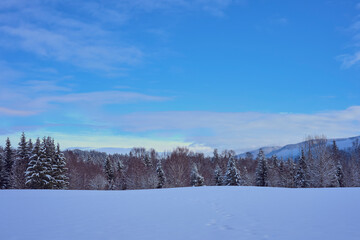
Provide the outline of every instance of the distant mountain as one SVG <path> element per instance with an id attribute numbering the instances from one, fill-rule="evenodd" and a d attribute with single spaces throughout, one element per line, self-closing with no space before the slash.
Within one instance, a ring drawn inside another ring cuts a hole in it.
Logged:
<path id="1" fill-rule="evenodd" d="M 262 148 L 266 156 L 266 157 L 270 157 L 274 155 L 275 155 L 279 158 L 287 159 L 288 158 L 295 158 L 299 156 L 300 154 L 301 149 L 307 141 L 305 141 L 295 144 L 291 144 L 281 147 L 264 147 Z M 360 136 L 356 136 L 356 137 L 347 138 L 329 139 L 327 141 L 327 145 L 331 145 L 333 141 L 334 140 L 335 140 L 337 145 L 340 150 L 346 150 L 352 147 L 353 142 L 357 141 L 356 140 L 360 141 Z M 260 148 L 249 152 L 252 153 L 256 158 L 257 152 L 258 154 Z M 246 153 L 243 153 L 238 155 L 238 157 L 245 157 Z"/>
<path id="2" fill-rule="evenodd" d="M 116 154 L 114 153 L 123 154 L 128 154 L 131 150 L 131 148 L 113 148 L 109 147 L 105 148 L 99 148 L 81 147 L 69 147 L 71 148 L 67 148 L 67 150 L 74 150 L 76 149 L 86 151 L 91 151 L 91 150 L 100 152 L 104 152 L 108 154 Z"/>
<path id="3" fill-rule="evenodd" d="M 264 150 L 265 155 L 267 155 L 273 152 L 282 148 L 283 147 L 277 146 L 272 146 L 268 147 L 262 147 L 263 152 Z M 238 155 L 238 157 L 246 157 L 246 153 L 250 152 L 255 158 L 259 151 L 259 149 L 257 149 L 255 150 L 249 151 Z"/>
<path id="4" fill-rule="evenodd" d="M 282 147 L 278 146 L 274 146 L 262 147 L 262 148 L 267 158 L 275 155 L 279 158 L 287 159 L 288 158 L 295 158 L 299 156 L 301 149 L 304 145 L 306 141 L 294 144 L 290 144 Z M 130 152 L 132 148 L 110 148 L 112 147 L 104 148 L 100 148 L 78 147 L 71 147 L 66 150 L 73 150 L 77 149 L 85 151 L 90 151 L 92 150 L 100 152 L 104 152 L 108 154 L 112 154 L 117 153 L 122 154 L 126 154 Z M 328 145 L 332 144 L 333 140 L 335 140 L 340 150 L 346 150 L 352 146 L 353 142 L 357 140 L 360 142 L 360 135 L 355 137 L 348 138 L 328 139 L 327 142 Z M 258 153 L 260 148 L 250 151 L 249 151 L 255 158 Z M 246 157 L 246 152 L 237 155 L 237 157 Z"/>

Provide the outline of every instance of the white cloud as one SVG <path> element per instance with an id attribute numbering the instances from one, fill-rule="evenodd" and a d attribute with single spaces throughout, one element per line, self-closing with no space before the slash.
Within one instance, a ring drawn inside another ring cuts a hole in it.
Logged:
<path id="1" fill-rule="evenodd" d="M 78 129 L 72 133 L 60 133 L 57 125 L 38 126 L 37 130 L 28 132 L 32 136 L 52 135 L 65 147 L 113 147 L 122 148 L 141 147 L 154 148 L 159 151 L 170 150 L 178 146 L 186 146 L 193 150 L 209 153 L 213 148 L 226 149 L 233 149 L 238 153 L 266 146 L 279 146 L 302 141 L 309 135 L 324 135 L 330 138 L 339 138 L 360 135 L 360 106 L 353 106 L 343 110 L 322 112 L 311 114 L 246 112 L 241 113 L 221 112 L 194 112 L 190 111 L 182 112 L 151 112 L 135 113 L 117 116 L 106 113 L 86 115 L 86 122 L 81 115 L 81 122 L 74 119 L 79 126 L 62 124 L 63 129 Z M 66 97 L 57 101 L 68 101 L 76 104 L 80 101 L 90 101 L 87 97 L 92 97 L 106 105 L 113 96 L 108 98 L 95 94 Z M 117 101 L 121 102 L 123 97 L 118 95 Z M 20 131 L 11 135 L 20 136 Z M 79 128 L 83 134 L 79 133 Z M 85 125 L 89 123 L 93 125 Z"/>
<path id="2" fill-rule="evenodd" d="M 34 115 L 38 112 L 33 111 L 21 110 L 12 109 L 3 107 L 0 107 L 0 117 L 1 115 L 10 116 L 27 116 Z"/>
<path id="3" fill-rule="evenodd" d="M 250 112 L 240 113 L 198 112 L 164 112 L 134 113 L 119 117 L 115 120 L 110 118 L 109 124 L 120 123 L 120 127 L 125 130 L 132 133 L 157 132 L 161 133 L 165 132 L 169 132 L 174 135 L 181 135 L 185 141 L 212 147 L 233 149 L 239 151 L 244 151 L 264 146 L 275 145 L 283 145 L 304 140 L 307 135 L 319 135 L 324 134 L 329 137 L 348 137 L 360 134 L 360 106 L 354 106 L 342 111 L 333 111 L 311 114 L 277 114 Z"/>
<path id="4" fill-rule="evenodd" d="M 38 114 L 47 111 L 52 108 L 54 104 L 58 103 L 63 104 L 71 104 L 69 105 L 58 105 L 58 107 L 65 111 L 69 106 L 73 107 L 80 106 L 93 109 L 94 111 L 104 105 L 113 104 L 125 104 L 143 102 L 158 102 L 171 100 L 171 98 L 167 97 L 149 95 L 135 92 L 123 91 L 102 91 L 94 92 L 72 93 L 68 93 L 64 94 L 63 92 L 68 92 L 72 89 L 56 85 L 52 82 L 44 81 L 30 81 L 27 85 L 13 89 L 8 88 L 0 89 L 0 100 L 4 108 L 2 109 L 3 114 L 11 115 L 24 116 Z M 12 111 L 9 109 L 25 109 L 28 111 Z M 37 92 L 36 96 L 32 95 Z"/>
<path id="5" fill-rule="evenodd" d="M 32 80 L 25 82 L 25 85 L 28 87 L 26 88 L 34 92 L 53 92 L 60 91 L 67 92 L 71 91 L 71 88 L 63 86 L 59 86 L 55 81 L 43 81 L 35 80 Z"/>
<path id="6" fill-rule="evenodd" d="M 77 38 L 70 33 L 62 33 L 41 28 L 33 27 L 26 27 L 22 26 L 18 27 L 10 27 L 6 26 L 0 28 L 1 31 L 13 36 L 18 37 L 18 41 L 15 40 L 14 43 L 18 42 L 19 45 L 25 50 L 46 58 L 54 59 L 60 61 L 70 62 L 75 65 L 86 68 L 108 71 L 112 71 L 121 70 L 121 66 L 129 64 L 135 64 L 141 60 L 143 54 L 141 50 L 133 46 L 123 47 L 109 43 L 100 43 L 100 40 L 93 39 L 92 44 L 84 35 L 84 38 Z"/>
<path id="7" fill-rule="evenodd" d="M 96 1 L 77 2 L 49 1 L 3 0 L 0 4 L 1 11 L 0 16 L 0 32 L 3 36 L 1 42 L 1 46 L 8 48 L 22 49 L 46 59 L 70 63 L 79 67 L 94 70 L 98 70 L 113 74 L 123 72 L 127 68 L 142 61 L 146 55 L 140 47 L 133 44 L 122 32 L 124 25 L 137 15 L 155 11 L 169 12 L 198 11 L 206 11 L 213 15 L 222 16 L 226 8 L 236 1 L 228 0 L 197 0 L 193 1 L 183 0 L 142 0 L 120 1 L 108 1 L 100 3 Z M 66 7 L 68 11 L 60 11 Z"/>
<path id="8" fill-rule="evenodd" d="M 360 59 L 360 51 L 358 51 L 353 54 L 344 54 L 337 57 L 337 59 L 341 61 L 342 63 L 342 68 L 349 68 L 359 63 Z"/>
<path id="9" fill-rule="evenodd" d="M 358 65 L 360 62 L 360 48 L 359 50 L 360 44 L 360 23 L 359 19 L 360 15 L 358 15 L 355 20 L 352 24 L 347 30 L 351 33 L 353 34 L 352 42 L 350 45 L 351 50 L 352 48 L 352 52 L 340 55 L 335 58 L 341 62 L 342 62 L 341 67 L 345 69 Z M 360 4 L 359 2 L 356 6 L 357 9 L 359 9 Z"/>
<path id="10" fill-rule="evenodd" d="M 83 102 L 90 103 L 93 105 L 118 104 L 130 103 L 134 102 L 145 101 L 165 101 L 170 99 L 166 97 L 153 96 L 134 92 L 112 91 L 100 91 L 102 92 L 97 92 L 75 93 L 56 96 L 48 96 L 40 98 L 35 101 L 40 102 L 49 103 L 53 102 L 64 103 L 79 103 Z"/>
<path id="11" fill-rule="evenodd" d="M 131 9 L 147 11 L 153 11 L 157 10 L 166 11 L 173 11 L 171 12 L 178 11 L 203 11 L 207 12 L 212 15 L 221 17 L 224 16 L 224 10 L 228 8 L 232 4 L 239 4 L 245 1 L 233 0 L 128 0 L 122 1 L 118 4 L 124 9 Z"/>
<path id="12" fill-rule="evenodd" d="M 32 131 L 27 131 L 26 136 L 33 139 L 40 138 L 44 136 L 50 136 L 54 137 L 56 141 L 60 143 L 62 149 L 73 147 L 98 148 L 128 148 L 139 147 L 154 148 L 159 151 L 163 152 L 166 151 L 170 151 L 177 147 L 189 147 L 193 150 L 206 150 L 207 148 L 196 146 L 190 146 L 191 142 L 185 142 L 175 139 L 171 139 L 151 138 L 128 135 L 114 135 L 107 132 L 100 134 L 92 132 L 90 133 L 64 133 L 43 129 L 39 129 Z M 7 137 L 9 137 L 13 143 L 18 142 L 21 135 L 21 131 L 16 132 L 0 134 L 0 147 L 4 143 Z"/>

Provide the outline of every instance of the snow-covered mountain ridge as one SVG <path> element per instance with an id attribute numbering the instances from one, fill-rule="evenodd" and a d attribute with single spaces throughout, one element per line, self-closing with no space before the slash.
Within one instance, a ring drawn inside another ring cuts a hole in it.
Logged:
<path id="1" fill-rule="evenodd" d="M 282 147 L 264 147 L 262 148 L 267 158 L 272 156 L 275 155 L 279 158 L 287 159 L 288 158 L 295 158 L 299 156 L 300 154 L 301 148 L 305 146 L 306 141 L 304 141 L 299 143 L 293 144 L 289 144 Z M 332 144 L 335 139 L 337 145 L 340 150 L 345 150 L 345 151 L 352 147 L 353 143 L 357 141 L 360 141 L 360 136 L 357 136 L 353 137 L 347 138 L 327 139 L 327 145 L 328 145 Z M 249 152 L 255 157 L 259 151 L 260 148 Z M 247 153 L 243 153 L 238 155 L 238 157 L 245 157 Z"/>

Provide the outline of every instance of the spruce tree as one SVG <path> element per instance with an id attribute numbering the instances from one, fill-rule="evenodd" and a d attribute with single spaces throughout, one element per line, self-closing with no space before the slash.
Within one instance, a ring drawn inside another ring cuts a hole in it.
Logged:
<path id="1" fill-rule="evenodd" d="M 40 140 L 38 137 L 31 153 L 30 160 L 27 169 L 25 173 L 25 178 L 26 182 L 25 183 L 28 188 L 35 188 L 40 185 L 39 181 L 40 182 L 39 178 L 38 169 L 40 169 L 38 162 L 38 159 L 40 151 L 40 144 L 41 146 Z"/>
<path id="2" fill-rule="evenodd" d="M 286 169 L 284 165 L 285 165 L 283 159 L 281 159 L 279 165 L 279 169 L 280 183 L 280 187 L 285 187 L 287 186 L 287 182 Z"/>
<path id="3" fill-rule="evenodd" d="M 339 187 L 345 187 L 344 175 L 341 163 L 340 162 L 339 160 L 337 163 L 336 169 L 336 173 L 337 185 Z"/>
<path id="4" fill-rule="evenodd" d="M 215 168 L 214 175 L 214 181 L 216 186 L 220 186 L 224 184 L 223 183 L 222 171 L 218 164 L 217 164 Z"/>
<path id="5" fill-rule="evenodd" d="M 45 138 L 44 138 L 41 144 L 39 139 L 37 139 L 34 149 L 32 153 L 32 157 L 30 159 L 29 165 L 25 174 L 26 178 L 26 184 L 29 188 L 36 189 L 52 189 L 53 177 L 51 176 L 52 170 L 51 163 L 51 159 L 47 155 L 47 142 Z"/>
<path id="6" fill-rule="evenodd" d="M 343 169 L 342 166 L 341 161 L 340 163 L 341 157 L 340 152 L 338 148 L 335 140 L 333 140 L 333 142 L 331 150 L 331 157 L 333 162 L 336 163 L 336 176 L 334 184 L 335 187 L 343 187 L 345 186 Z"/>
<path id="7" fill-rule="evenodd" d="M 338 162 L 340 159 L 340 152 L 338 148 L 335 140 L 333 140 L 333 142 L 331 150 L 331 158 L 335 161 L 333 162 Z"/>
<path id="8" fill-rule="evenodd" d="M 196 164 L 194 163 L 192 168 L 190 178 L 192 187 L 193 186 L 203 186 L 204 184 L 204 178 L 199 174 L 198 169 Z"/>
<path id="9" fill-rule="evenodd" d="M 52 188 L 55 189 L 65 189 L 69 186 L 68 178 L 66 175 L 67 170 L 66 165 L 66 160 L 63 153 L 61 152 L 59 143 L 57 145 L 55 155 L 52 166 L 52 175 L 54 183 L 53 184 Z"/>
<path id="10" fill-rule="evenodd" d="M 268 186 L 268 172 L 267 161 L 265 157 L 265 155 L 262 149 L 260 149 L 257 158 L 258 164 L 256 170 L 256 186 Z"/>
<path id="11" fill-rule="evenodd" d="M 54 160 L 56 156 L 56 148 L 55 143 L 53 138 L 49 137 L 48 136 L 45 140 L 46 151 L 46 155 L 48 159 L 51 163 L 52 164 L 54 164 Z"/>
<path id="12" fill-rule="evenodd" d="M 286 186 L 291 188 L 295 187 L 295 181 L 296 169 L 296 165 L 292 158 L 289 158 L 286 163 L 287 167 L 287 182 Z"/>
<path id="13" fill-rule="evenodd" d="M 309 179 L 308 168 L 303 148 L 301 151 L 301 155 L 299 160 L 298 165 L 294 179 L 294 181 L 295 187 L 300 188 L 305 188 L 309 187 Z"/>
<path id="14" fill-rule="evenodd" d="M 31 139 L 29 139 L 27 143 L 27 147 L 29 152 L 29 159 L 31 156 L 33 148 L 33 144 Z"/>
<path id="15" fill-rule="evenodd" d="M 237 186 L 241 185 L 241 178 L 239 172 L 239 171 L 236 167 L 235 161 L 234 157 L 230 157 L 227 166 L 227 170 L 224 177 L 224 184 L 228 186 Z"/>
<path id="16" fill-rule="evenodd" d="M 122 162 L 123 161 L 118 161 L 117 164 L 117 184 L 121 190 L 125 190 L 127 189 L 127 185 L 125 171 L 124 166 Z"/>
<path id="17" fill-rule="evenodd" d="M 157 188 L 163 188 L 165 184 L 166 181 L 165 174 L 162 168 L 161 161 L 162 160 L 158 160 L 156 171 L 157 171 L 157 175 L 158 181 Z"/>
<path id="18" fill-rule="evenodd" d="M 14 165 L 14 187 L 18 189 L 23 189 L 26 187 L 25 182 L 25 174 L 28 164 L 30 160 L 30 156 L 31 154 L 28 143 L 25 136 L 24 132 L 23 132 L 19 142 Z"/>
<path id="19" fill-rule="evenodd" d="M 0 189 L 3 189 L 4 187 L 4 174 L 3 176 L 4 170 L 3 172 L 4 167 L 3 152 L 1 146 L 0 149 Z"/>
<path id="20" fill-rule="evenodd" d="M 108 189 L 113 190 L 114 188 L 114 177 L 115 177 L 111 160 L 109 154 L 106 159 L 105 165 L 104 168 L 105 173 L 107 181 L 108 181 Z"/>
<path id="21" fill-rule="evenodd" d="M 3 160 L 3 167 L 2 171 L 3 181 L 3 186 L 1 186 L 5 189 L 9 189 L 12 188 L 13 180 L 13 165 L 14 161 L 13 157 L 14 153 L 11 147 L 11 143 L 9 138 L 7 138 L 5 147 L 4 151 Z"/>
<path id="22" fill-rule="evenodd" d="M 242 176 L 242 180 L 243 184 L 242 185 L 246 186 L 250 186 L 251 184 L 248 171 L 246 166 L 244 166 L 244 168 Z"/>

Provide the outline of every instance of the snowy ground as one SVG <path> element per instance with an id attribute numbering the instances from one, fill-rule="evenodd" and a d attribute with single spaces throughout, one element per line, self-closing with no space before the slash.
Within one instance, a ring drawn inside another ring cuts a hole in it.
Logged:
<path id="1" fill-rule="evenodd" d="M 51 240 L 60 239 L 102 239 L 106 240 L 115 239 L 152 239 L 156 240 L 191 239 L 203 240 L 220 239 L 284 239 L 289 240 L 300 239 L 304 240 L 317 239 L 321 240 L 338 239 L 360 239 L 360 188 L 332 189 L 289 189 L 245 187 L 200 187 L 196 188 L 186 188 L 151 190 L 125 191 L 76 191 L 0 190 L 0 239 L 8 240 L 15 239 L 47 239 Z"/>

